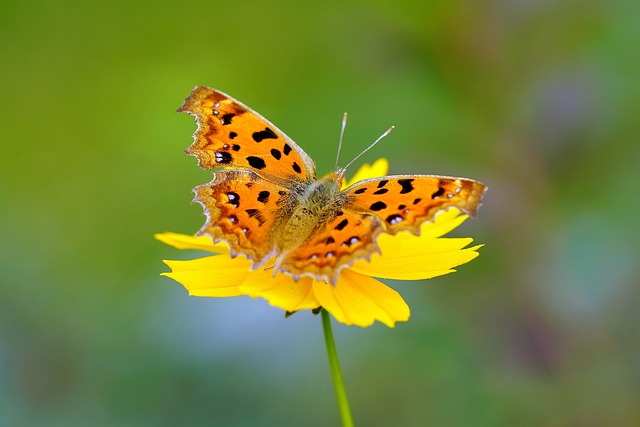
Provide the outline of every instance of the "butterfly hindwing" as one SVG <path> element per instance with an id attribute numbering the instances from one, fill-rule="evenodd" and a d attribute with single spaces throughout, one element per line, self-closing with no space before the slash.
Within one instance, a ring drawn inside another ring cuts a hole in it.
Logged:
<path id="1" fill-rule="evenodd" d="M 274 246 L 272 230 L 277 227 L 284 218 L 279 213 L 284 205 L 290 200 L 290 192 L 286 188 L 267 182 L 251 171 L 240 171 L 222 170 L 214 173 L 214 179 L 210 183 L 198 186 L 193 190 L 196 194 L 195 200 L 203 206 L 207 221 L 198 234 L 210 235 L 215 241 L 227 241 L 233 255 L 244 254 L 257 266 L 264 262 L 273 254 Z"/>
<path id="2" fill-rule="evenodd" d="M 376 242 L 378 236 L 383 230 L 382 222 L 375 215 L 353 212 L 346 210 L 340 210 L 337 216 L 326 224 L 320 227 L 300 246 L 283 254 L 276 264 L 279 269 L 295 277 L 309 276 L 319 280 L 335 283 L 342 268 L 347 266 L 359 259 L 369 259 L 371 254 L 379 252 L 378 246 Z"/>

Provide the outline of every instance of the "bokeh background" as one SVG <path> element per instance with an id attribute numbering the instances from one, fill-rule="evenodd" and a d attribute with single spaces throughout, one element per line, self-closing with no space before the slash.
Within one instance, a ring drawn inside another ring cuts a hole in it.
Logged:
<path id="1" fill-rule="evenodd" d="M 336 325 L 335 333 L 356 423 L 361 426 L 640 426 L 639 250 L 640 77 L 640 9 L 635 1 L 573 0 L 488 0 L 269 2 L 4 1 L 0 2 L 0 96 L 0 426 L 327 426 L 339 423 L 323 345 L 320 319 L 305 311 L 288 319 L 261 299 L 192 299 L 178 284 L 157 274 L 167 270 L 160 260 L 195 257 L 155 242 L 151 235 L 159 231 L 195 232 L 203 222 L 200 206 L 191 204 L 191 188 L 210 179 L 184 151 L 195 128 L 192 117 L 173 113 L 195 84 L 204 84 L 223 90 L 262 113 L 300 144 L 316 160 L 320 174 L 332 169 L 342 112 L 350 113 L 342 164 L 357 154 L 391 124 L 397 129 L 360 162 L 388 156 L 394 173 L 428 173 L 467 176 L 484 181 L 491 187 L 479 217 L 454 232 L 486 244 L 480 257 L 454 274 L 424 282 L 391 283 L 412 307 L 412 319 L 391 330 L 379 324 L 366 329 Z"/>

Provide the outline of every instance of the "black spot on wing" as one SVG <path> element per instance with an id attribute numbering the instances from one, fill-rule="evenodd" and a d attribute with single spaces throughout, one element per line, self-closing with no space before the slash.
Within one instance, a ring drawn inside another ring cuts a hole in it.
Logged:
<path id="1" fill-rule="evenodd" d="M 370 206 L 370 209 L 374 211 L 379 211 L 384 209 L 388 206 L 383 202 L 381 201 L 377 201 Z"/>
<path id="2" fill-rule="evenodd" d="M 240 198 L 238 194 L 234 192 L 228 192 L 227 195 L 228 199 L 228 203 L 232 205 L 233 207 L 238 208 L 240 200 Z"/>
<path id="3" fill-rule="evenodd" d="M 367 189 L 368 188 L 360 188 L 354 191 L 355 194 L 360 194 L 364 193 Z"/>
<path id="4" fill-rule="evenodd" d="M 325 244 L 331 244 L 335 242 L 334 238 L 330 236 L 325 240 Z"/>
<path id="5" fill-rule="evenodd" d="M 288 156 L 292 149 L 286 142 L 283 149 L 284 154 Z"/>
<path id="6" fill-rule="evenodd" d="M 230 154 L 226 152 L 216 152 L 215 154 L 215 158 L 216 162 L 222 164 L 226 164 L 231 163 L 233 159 L 231 155 L 232 154 Z"/>
<path id="7" fill-rule="evenodd" d="M 357 238 L 359 237 L 353 236 L 343 242 L 342 245 L 343 246 L 350 246 L 356 243 L 361 239 Z"/>
<path id="8" fill-rule="evenodd" d="M 388 180 L 382 180 L 378 182 L 377 188 L 381 188 L 385 186 L 388 182 Z"/>
<path id="9" fill-rule="evenodd" d="M 246 158 L 246 159 L 250 166 L 256 169 L 262 169 L 266 167 L 266 163 L 265 162 L 262 158 L 254 156 L 250 156 Z"/>
<path id="10" fill-rule="evenodd" d="M 403 221 L 403 217 L 400 215 L 394 214 L 387 217 L 386 220 L 389 224 L 393 225 Z"/>
<path id="11" fill-rule="evenodd" d="M 257 209 L 246 209 L 245 211 L 249 216 L 251 218 L 255 218 L 258 222 L 260 227 L 261 226 L 266 222 L 266 221 L 262 215 L 262 213 Z"/>
<path id="12" fill-rule="evenodd" d="M 387 193 L 389 190 L 385 188 L 382 188 L 378 190 L 373 193 L 373 194 L 378 195 Z"/>
<path id="13" fill-rule="evenodd" d="M 268 191 L 261 191 L 258 196 L 257 200 L 262 203 L 267 203 L 270 195 L 270 192 Z"/>
<path id="14" fill-rule="evenodd" d="M 410 192 L 414 190 L 413 184 L 411 183 L 415 180 L 413 179 L 399 179 L 398 182 L 402 187 L 402 189 L 399 194 L 405 194 Z"/>
<path id="15" fill-rule="evenodd" d="M 251 135 L 255 142 L 260 142 L 265 139 L 276 139 L 279 137 L 268 127 L 264 129 L 264 130 L 256 132 L 255 132 Z"/>
<path id="16" fill-rule="evenodd" d="M 300 173 L 302 172 L 301 167 L 295 162 L 294 162 L 292 167 L 295 172 Z"/>
<path id="17" fill-rule="evenodd" d="M 232 150 L 235 151 L 239 151 L 241 147 L 239 146 L 241 145 L 235 144 L 232 146 Z"/>
<path id="18" fill-rule="evenodd" d="M 344 219 L 337 225 L 336 225 L 335 229 L 337 230 L 341 230 L 345 228 L 348 224 L 348 219 Z"/>
<path id="19" fill-rule="evenodd" d="M 274 148 L 270 150 L 271 155 L 277 160 L 280 160 L 282 155 L 280 151 Z"/>
<path id="20" fill-rule="evenodd" d="M 227 125 L 231 124 L 231 121 L 233 117 L 235 117 L 236 114 L 232 113 L 225 113 L 220 120 L 222 125 Z"/>
<path id="21" fill-rule="evenodd" d="M 432 194 L 431 197 L 433 199 L 435 199 L 441 196 L 445 193 L 445 189 L 443 187 L 439 187 L 437 191 Z"/>
<path id="22" fill-rule="evenodd" d="M 235 139 L 233 138 L 237 137 L 238 134 L 237 133 L 232 131 L 232 132 L 229 133 L 229 138 L 231 139 Z"/>

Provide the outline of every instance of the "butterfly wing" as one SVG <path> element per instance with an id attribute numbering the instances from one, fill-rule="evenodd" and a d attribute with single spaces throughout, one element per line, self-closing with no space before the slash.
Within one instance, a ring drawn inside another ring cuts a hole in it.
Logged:
<path id="1" fill-rule="evenodd" d="M 232 256 L 243 254 L 253 261 L 255 267 L 262 265 L 274 254 L 274 245 L 272 230 L 280 226 L 280 222 L 287 218 L 281 212 L 288 210 L 287 205 L 292 202 L 291 193 L 285 188 L 265 180 L 252 171 L 221 170 L 214 173 L 214 179 L 210 183 L 198 186 L 193 190 L 196 194 L 195 200 L 203 206 L 207 221 L 198 234 L 211 236 L 215 242 L 222 241 L 228 242 Z"/>
<path id="2" fill-rule="evenodd" d="M 308 155 L 280 130 L 253 110 L 222 92 L 203 86 L 197 86 L 179 109 L 196 117 L 198 127 L 187 153 L 197 157 L 200 166 L 206 169 L 217 169 L 211 182 L 196 188 L 196 201 L 202 204 L 208 219 L 199 234 L 208 234 L 216 241 L 228 241 L 232 255 L 243 254 L 253 261 L 255 268 L 278 254 L 276 268 L 297 278 L 307 276 L 335 283 L 341 269 L 360 259 L 369 259 L 372 254 L 379 251 L 376 241 L 379 234 L 385 231 L 392 234 L 405 230 L 418 234 L 422 222 L 432 220 L 438 211 L 454 206 L 474 216 L 486 188 L 482 183 L 467 179 L 418 175 L 385 177 L 360 181 L 338 195 L 342 208 L 329 219 L 325 219 L 301 246 L 278 253 L 276 246 L 278 235 L 273 231 L 282 229 L 299 201 L 300 191 L 315 181 L 315 165 Z"/>
<path id="3" fill-rule="evenodd" d="M 205 169 L 221 168 L 240 168 L 252 170 L 259 175 L 276 181 L 280 179 L 307 180 L 315 178 L 315 167 L 313 161 L 304 151 L 279 129 L 253 110 L 222 92 L 203 86 L 196 86 L 177 112 L 186 112 L 196 117 L 198 128 L 194 135 L 194 142 L 185 152 L 197 157 L 200 166 Z"/>
<path id="4" fill-rule="evenodd" d="M 478 181 L 462 178 L 422 175 L 407 175 L 405 176 L 389 176 L 369 179 L 358 182 L 345 190 L 349 201 L 346 208 L 358 212 L 370 213 L 378 217 L 384 225 L 385 231 L 391 234 L 406 230 L 418 235 L 422 222 L 433 220 L 436 213 L 454 206 L 474 217 L 481 203 L 482 199 L 487 187 Z"/>
<path id="5" fill-rule="evenodd" d="M 297 279 L 303 276 L 308 276 L 318 280 L 323 280 L 335 284 L 341 268 L 350 265 L 358 259 L 369 259 L 372 254 L 380 251 L 376 242 L 378 235 L 384 231 L 382 223 L 377 216 L 366 213 L 358 213 L 345 210 L 340 210 L 335 218 L 316 230 L 303 245 L 281 255 L 276 264 L 276 269 L 288 273 Z"/>
<path id="6" fill-rule="evenodd" d="M 286 272 L 296 278 L 307 276 L 335 284 L 342 268 L 346 267 L 361 259 L 370 259 L 371 255 L 378 252 L 377 237 L 384 232 L 394 234 L 406 230 L 418 235 L 422 223 L 433 219 L 437 212 L 454 206 L 472 215 L 476 213 L 486 188 L 483 184 L 469 179 L 435 176 L 409 175 L 407 176 L 390 176 L 360 181 L 342 192 L 338 198 L 344 200 L 343 207 L 333 219 L 322 225 L 300 246 L 281 255 L 276 263 L 276 269 Z"/>

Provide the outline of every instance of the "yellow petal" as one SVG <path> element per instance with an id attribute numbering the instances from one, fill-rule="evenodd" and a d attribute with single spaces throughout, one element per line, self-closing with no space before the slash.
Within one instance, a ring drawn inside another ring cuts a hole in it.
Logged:
<path id="1" fill-rule="evenodd" d="M 409 308 L 402 298 L 397 292 L 375 279 L 349 270 L 344 268 L 335 287 L 323 282 L 313 281 L 313 292 L 323 308 L 332 314 L 339 322 L 349 325 L 355 325 L 363 327 L 369 326 L 377 320 L 390 327 L 395 327 L 395 322 L 408 320 L 410 313 Z"/>
<path id="2" fill-rule="evenodd" d="M 455 208 L 449 208 L 448 210 L 439 212 L 436 215 L 433 221 L 426 222 L 421 225 L 420 234 L 421 237 L 431 237 L 436 238 L 444 235 L 461 225 L 469 216 L 463 213 L 459 210 Z M 408 233 L 400 233 L 398 236 L 406 234 L 411 235 Z"/>
<path id="3" fill-rule="evenodd" d="M 214 244 L 209 236 L 194 236 L 168 232 L 154 234 L 154 237 L 158 240 L 166 244 L 174 247 L 178 249 L 193 249 L 216 253 L 229 253 L 228 245 L 222 242 Z"/>
<path id="4" fill-rule="evenodd" d="M 190 295 L 208 297 L 227 297 L 244 295 L 238 288 L 251 272 L 250 269 L 251 265 L 250 261 L 243 257 L 230 258 L 224 255 L 212 256 L 185 261 L 175 261 L 167 260 L 163 261 L 173 271 L 161 274 L 175 280 L 183 285 L 188 291 Z"/>
<path id="5" fill-rule="evenodd" d="M 343 182 L 342 189 L 346 188 L 361 180 L 383 176 L 388 173 L 388 160 L 384 158 L 380 158 L 371 165 L 367 164 L 363 164 L 353 177 L 347 182 Z"/>
<path id="6" fill-rule="evenodd" d="M 370 262 L 358 261 L 349 268 L 359 273 L 375 277 L 402 280 L 414 280 L 427 279 L 454 272 L 452 268 L 468 262 L 475 258 L 479 255 L 477 251 L 482 245 L 464 248 L 474 240 L 470 238 L 447 238 L 431 239 L 428 243 L 414 236 L 414 239 L 404 243 L 393 241 L 388 244 L 380 243 L 382 255 L 374 254 Z"/>
<path id="7" fill-rule="evenodd" d="M 450 209 L 437 214 L 434 222 L 422 223 L 420 237 L 407 232 L 402 232 L 394 236 L 387 234 L 380 235 L 378 239 L 381 255 L 374 254 L 370 262 L 358 261 L 352 266 L 353 270 L 370 276 L 400 280 L 413 280 L 426 279 L 454 272 L 452 268 L 470 261 L 478 256 L 477 249 L 483 245 L 466 248 L 473 240 L 469 238 L 439 238 L 458 226 L 467 219 L 469 215 L 462 215 L 458 209 Z"/>
<path id="8" fill-rule="evenodd" d="M 271 271 L 266 271 L 261 269 L 253 272 L 240 286 L 240 292 L 254 298 L 261 297 L 265 299 L 272 305 L 287 311 L 292 312 L 307 309 L 314 309 L 320 306 L 312 291 L 311 278 L 303 278 L 297 282 L 287 275 L 278 273 L 274 278 Z"/>

